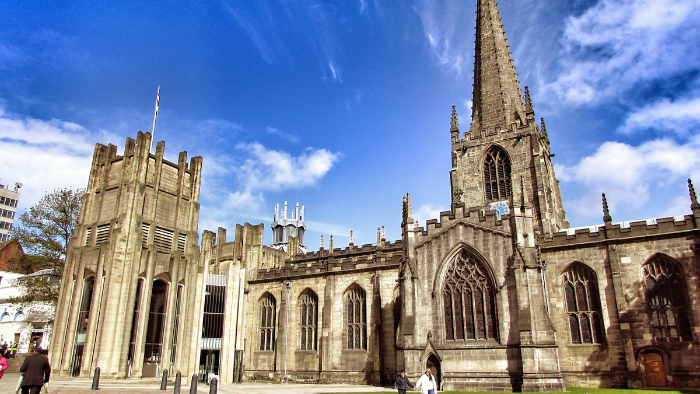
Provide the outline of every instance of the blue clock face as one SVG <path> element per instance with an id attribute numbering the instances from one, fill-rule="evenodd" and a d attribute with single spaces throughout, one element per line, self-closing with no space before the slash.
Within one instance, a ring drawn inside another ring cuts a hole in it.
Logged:
<path id="1" fill-rule="evenodd" d="M 503 202 L 498 202 L 490 204 L 490 210 L 495 211 L 496 211 L 502 216 L 510 213 L 510 210 L 509 205 L 507 201 L 501 201 Z"/>

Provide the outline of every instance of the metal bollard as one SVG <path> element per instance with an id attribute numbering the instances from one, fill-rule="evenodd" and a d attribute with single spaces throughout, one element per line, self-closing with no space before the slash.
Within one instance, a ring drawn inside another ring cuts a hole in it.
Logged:
<path id="1" fill-rule="evenodd" d="M 190 394 L 197 394 L 197 387 L 198 375 L 196 374 L 195 373 L 192 377 L 190 389 Z"/>
<path id="2" fill-rule="evenodd" d="M 96 367 L 94 372 L 92 385 L 91 390 L 99 390 L 99 383 L 100 371 L 100 367 Z"/>
<path id="3" fill-rule="evenodd" d="M 217 394 L 218 386 L 218 379 L 216 378 L 212 378 L 209 384 L 210 385 L 209 390 L 209 394 Z"/>
<path id="4" fill-rule="evenodd" d="M 164 369 L 162 374 L 162 378 L 161 383 L 160 390 L 163 391 L 167 390 L 167 384 L 168 374 L 168 370 L 166 369 Z"/>
<path id="5" fill-rule="evenodd" d="M 176 374 L 174 386 L 174 394 L 180 394 L 181 384 L 181 373 L 179 370 Z"/>

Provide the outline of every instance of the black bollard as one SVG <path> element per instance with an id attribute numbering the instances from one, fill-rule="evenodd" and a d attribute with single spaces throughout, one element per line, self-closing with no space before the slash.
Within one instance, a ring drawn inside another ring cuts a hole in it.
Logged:
<path id="1" fill-rule="evenodd" d="M 192 377 L 190 389 L 190 394 L 197 394 L 197 387 L 198 375 L 196 374 L 195 373 Z"/>
<path id="2" fill-rule="evenodd" d="M 168 370 L 166 369 L 164 369 L 162 374 L 162 378 L 161 383 L 160 390 L 163 391 L 167 390 L 167 384 L 168 374 Z"/>
<path id="3" fill-rule="evenodd" d="M 179 370 L 176 374 L 174 386 L 174 394 L 180 394 L 181 384 L 181 373 Z"/>
<path id="4" fill-rule="evenodd" d="M 209 390 L 209 394 L 217 394 L 218 386 L 218 379 L 216 378 L 212 378 L 209 384 L 210 385 Z"/>
<path id="5" fill-rule="evenodd" d="M 97 367 L 94 372 L 92 385 L 91 390 L 99 390 L 99 383 L 100 371 L 100 367 Z"/>

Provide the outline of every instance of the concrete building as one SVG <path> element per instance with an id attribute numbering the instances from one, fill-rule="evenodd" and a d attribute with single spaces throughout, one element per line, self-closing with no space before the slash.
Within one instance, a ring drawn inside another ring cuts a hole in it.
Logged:
<path id="1" fill-rule="evenodd" d="M 15 183 L 14 190 L 10 190 L 8 186 L 0 184 L 0 242 L 2 242 L 10 240 L 10 231 L 13 225 L 16 213 L 18 201 L 20 196 L 19 189 L 23 185 L 20 183 Z"/>
<path id="2" fill-rule="evenodd" d="M 123 155 L 116 155 L 116 147 L 97 145 L 76 235 L 70 242 L 56 318 L 51 360 L 58 375 L 89 376 L 98 365 L 104 377 L 116 378 L 158 376 L 164 370 L 203 377 L 217 374 L 223 383 L 254 380 L 388 384 L 404 369 L 412 380 L 431 367 L 442 389 L 538 391 L 561 390 L 568 386 L 605 387 L 700 387 L 700 205 L 689 182 L 689 211 L 687 215 L 614 224 L 602 196 L 602 224 L 570 230 L 552 163 L 550 144 L 544 121 L 537 122 L 528 89 L 521 90 L 495 1 L 477 0 L 477 13 L 473 103 L 469 130 L 461 130 L 454 106 L 449 129 L 450 151 L 451 209 L 420 227 L 413 219 L 410 194 L 403 197 L 400 239 L 389 243 L 380 228 L 374 245 L 336 247 L 332 238 L 315 253 L 303 249 L 304 214 L 296 209 L 290 219 L 276 207 L 272 246 L 263 245 L 264 225 L 237 225 L 230 240 L 224 228 L 197 235 L 202 158 L 196 157 L 188 165 L 183 151 L 175 164 L 163 159 L 164 142 L 157 143 L 156 154 L 150 154 L 151 134 L 139 133 L 136 141 L 128 138 Z"/>

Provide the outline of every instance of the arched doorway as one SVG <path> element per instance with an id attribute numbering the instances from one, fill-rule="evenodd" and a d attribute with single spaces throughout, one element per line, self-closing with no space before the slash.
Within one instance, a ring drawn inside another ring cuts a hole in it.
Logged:
<path id="1" fill-rule="evenodd" d="M 644 364 L 647 386 L 650 387 L 666 387 L 667 385 L 666 375 L 663 358 L 661 354 L 653 352 L 648 352 L 643 355 Z"/>
<path id="2" fill-rule="evenodd" d="M 428 358 L 426 362 L 426 369 L 431 369 L 431 374 L 435 377 L 438 389 L 441 389 L 441 373 L 440 362 L 434 354 L 431 354 Z"/>

